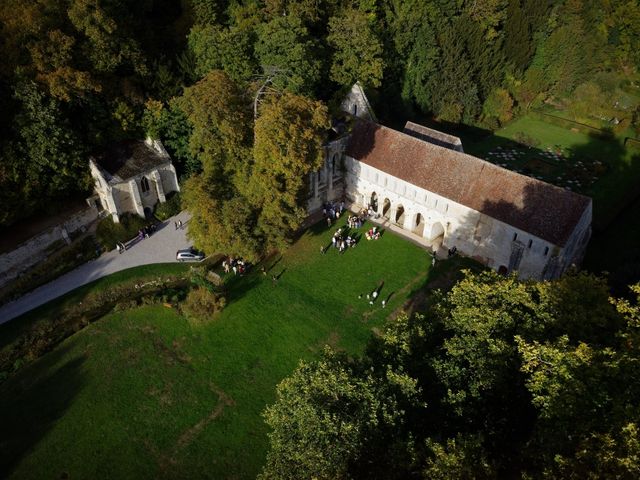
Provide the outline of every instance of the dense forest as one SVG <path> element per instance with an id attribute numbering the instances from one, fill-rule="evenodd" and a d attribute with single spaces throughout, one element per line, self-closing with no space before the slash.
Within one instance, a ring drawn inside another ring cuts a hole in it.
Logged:
<path id="1" fill-rule="evenodd" d="M 264 84 L 267 99 L 289 93 L 288 108 L 304 108 L 302 98 L 330 105 L 357 79 L 366 87 L 380 117 L 386 121 L 417 116 L 493 129 L 540 102 L 569 99 L 577 110 L 596 110 L 610 103 L 612 92 L 630 82 L 640 63 L 640 6 L 636 0 L 268 0 L 4 0 L 0 6 L 0 134 L 0 225 L 8 226 L 33 212 L 59 205 L 58 199 L 85 196 L 90 189 L 86 157 L 112 142 L 148 134 L 162 138 L 184 178 L 205 171 L 208 182 L 237 185 L 222 196 L 225 202 L 240 195 L 254 200 L 245 217 L 259 217 L 264 206 L 257 198 L 260 182 L 246 180 L 264 159 L 254 159 L 252 98 Z M 254 239 L 257 245 L 269 240 L 271 230 L 298 223 L 289 219 L 269 218 Z M 221 118 L 198 107 L 223 91 L 226 96 L 215 106 Z M 290 216 L 297 218 L 294 198 L 290 198 Z M 630 111 L 628 122 L 635 124 L 638 114 Z M 305 161 L 316 162 L 311 152 Z"/>

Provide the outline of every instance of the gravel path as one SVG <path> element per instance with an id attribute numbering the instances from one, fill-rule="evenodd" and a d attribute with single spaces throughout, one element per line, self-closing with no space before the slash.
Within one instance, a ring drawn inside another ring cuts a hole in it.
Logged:
<path id="1" fill-rule="evenodd" d="M 189 247 L 191 243 L 186 239 L 186 226 L 191 217 L 184 211 L 178 215 L 158 225 L 157 231 L 150 237 L 129 246 L 125 253 L 119 254 L 116 249 L 112 250 L 66 274 L 5 305 L 0 308 L 0 324 L 7 322 L 37 307 L 90 282 L 119 271 L 138 266 L 147 264 L 175 262 L 176 250 Z M 174 222 L 183 221 L 183 228 L 176 230 Z"/>

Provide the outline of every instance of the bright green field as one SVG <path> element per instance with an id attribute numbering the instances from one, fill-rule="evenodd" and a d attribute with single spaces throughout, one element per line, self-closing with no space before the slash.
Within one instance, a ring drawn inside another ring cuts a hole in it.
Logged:
<path id="1" fill-rule="evenodd" d="M 89 478 L 93 479 L 156 478 L 254 478 L 261 468 L 267 449 L 267 431 L 260 415 L 266 405 L 275 399 L 275 385 L 293 370 L 300 359 L 315 358 L 325 344 L 354 353 L 361 352 L 375 327 L 426 281 L 431 257 L 422 249 L 388 232 L 378 241 L 361 240 L 358 246 L 341 255 L 334 249 L 321 256 L 320 245 L 328 245 L 332 232 L 319 226 L 304 235 L 279 261 L 275 258 L 265 264 L 272 268 L 266 277 L 257 272 L 230 282 L 229 306 L 211 324 L 194 327 L 172 309 L 161 306 L 149 306 L 109 315 L 84 329 L 0 386 L 0 475 L 15 478 Z M 386 310 L 357 297 L 375 289 L 381 282 L 385 282 L 378 301 L 392 295 Z M 274 286 L 271 274 L 282 275 Z"/>

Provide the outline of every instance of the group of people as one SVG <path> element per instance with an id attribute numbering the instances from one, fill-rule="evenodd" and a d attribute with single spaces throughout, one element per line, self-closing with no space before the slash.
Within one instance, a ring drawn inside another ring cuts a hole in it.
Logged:
<path id="1" fill-rule="evenodd" d="M 350 228 L 359 228 L 364 224 L 365 218 L 357 215 L 353 215 L 348 217 L 347 223 Z"/>
<path id="2" fill-rule="evenodd" d="M 379 218 L 380 216 L 377 212 L 373 205 L 370 204 L 367 208 L 363 208 L 360 213 L 361 217 L 366 218 L 366 217 Z"/>
<path id="3" fill-rule="evenodd" d="M 323 204 L 323 214 L 327 222 L 328 226 L 331 226 L 332 222 L 338 219 L 343 212 L 345 208 L 345 203 L 346 202 L 342 201 L 338 204 L 330 202 Z"/>
<path id="4" fill-rule="evenodd" d="M 144 239 L 144 238 L 148 238 L 155 232 L 157 228 L 155 224 L 150 224 L 138 230 L 136 237 L 131 241 L 130 241 L 128 246 L 123 242 L 116 242 L 116 248 L 120 254 L 126 251 L 128 247 L 135 243 Z"/>
<path id="5" fill-rule="evenodd" d="M 380 238 L 381 234 L 381 232 L 379 231 L 377 226 L 374 226 L 368 230 L 365 234 L 366 239 L 369 240 L 376 240 Z"/>
<path id="6" fill-rule="evenodd" d="M 380 287 L 373 291 L 374 292 L 368 293 L 366 294 L 366 298 L 369 302 L 370 305 L 373 305 L 379 295 L 379 291 Z M 385 308 L 386 306 L 387 301 L 383 299 L 381 302 L 382 308 Z M 362 298 L 362 294 L 361 294 L 357 297 L 360 299 Z"/>
<path id="7" fill-rule="evenodd" d="M 145 238 L 149 238 L 151 234 L 153 234 L 156 230 L 156 225 L 154 224 L 149 224 L 138 231 L 138 235 L 136 239 L 141 240 Z"/>
<path id="8" fill-rule="evenodd" d="M 250 264 L 241 258 L 237 259 L 233 258 L 232 256 L 227 259 L 223 260 L 222 265 L 223 269 L 225 273 L 230 273 L 228 272 L 233 271 L 234 275 L 243 275 L 249 268 Z"/>
<path id="9" fill-rule="evenodd" d="M 348 248 L 355 247 L 357 243 L 357 239 L 349 235 L 345 237 L 342 232 L 342 227 L 340 227 L 334 234 L 332 238 L 332 245 L 339 250 L 340 253 L 342 253 Z M 321 247 L 321 252 L 325 253 L 324 249 L 325 248 Z"/>

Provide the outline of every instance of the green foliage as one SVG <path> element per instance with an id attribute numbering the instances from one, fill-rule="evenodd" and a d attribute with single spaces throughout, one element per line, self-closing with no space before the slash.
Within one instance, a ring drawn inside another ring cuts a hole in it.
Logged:
<path id="1" fill-rule="evenodd" d="M 438 40 L 442 50 L 438 67 L 439 77 L 432 95 L 434 112 L 442 120 L 455 123 L 462 121 L 469 123 L 476 117 L 480 110 L 478 85 L 472 78 L 472 64 L 465 48 L 464 39 L 461 34 L 465 27 L 462 21 L 456 21 L 455 23 L 444 26 Z"/>
<path id="2" fill-rule="evenodd" d="M 571 115 L 584 121 L 616 117 L 621 132 L 637 124 L 628 101 L 636 92 L 624 95 L 610 82 L 599 82 L 597 78 L 609 75 L 632 83 L 640 62 L 640 7 L 636 1 L 520 0 L 408 0 L 347 2 L 334 0 L 276 0 L 237 2 L 210 0 L 128 2 L 120 0 L 4 0 L 0 5 L 3 41 L 0 45 L 0 131 L 0 193 L 5 210 L 0 217 L 5 225 L 60 197 L 85 195 L 90 185 L 84 163 L 89 152 L 98 152 L 117 140 L 141 137 L 143 130 L 162 140 L 183 177 L 199 173 L 219 152 L 211 151 L 212 139 L 207 139 L 206 111 L 219 93 L 212 84 L 226 82 L 211 72 L 222 71 L 240 90 L 246 107 L 264 79 L 255 80 L 259 74 L 269 79 L 262 98 L 287 91 L 326 101 L 357 80 L 370 89 L 378 113 L 385 123 L 405 121 L 407 116 L 426 115 L 449 122 L 495 127 L 543 102 L 566 105 Z M 250 171 L 251 155 L 235 152 L 222 163 Z M 248 128 L 244 144 L 250 150 L 253 135 Z M 236 109 L 244 112 L 239 125 L 248 126 L 247 109 Z M 506 89 L 514 102 L 510 108 Z M 198 104 L 208 105 L 196 113 Z"/>
<path id="3" fill-rule="evenodd" d="M 264 414 L 273 431 L 265 478 L 313 477 L 322 478 L 407 478 L 420 471 L 422 478 L 501 478 L 507 474 L 525 478 L 633 478 L 639 470 L 638 454 L 639 388 L 633 379 L 639 354 L 640 285 L 633 288 L 637 300 L 609 300 L 606 282 L 588 274 L 572 274 L 550 283 L 523 282 L 491 272 L 468 274 L 448 294 L 439 294 L 427 315 L 401 315 L 389 321 L 381 335 L 374 339 L 365 357 L 347 362 L 324 359 L 313 364 L 304 364 L 280 386 L 276 402 Z M 390 398 L 403 401 L 390 431 L 381 422 L 361 440 L 360 434 L 369 424 L 360 420 L 349 396 L 338 393 L 343 391 L 369 392 L 359 405 L 385 404 Z M 393 475 L 383 470 L 389 461 L 376 450 L 377 441 L 390 446 L 390 450 L 410 452 L 409 456 L 395 458 Z M 373 377 L 382 385 L 411 385 L 405 398 L 362 381 Z M 333 425 L 349 426 L 350 437 L 328 426 L 323 419 L 333 419 Z M 389 372 L 402 372 L 399 384 L 390 380 Z M 355 422 L 347 422 L 339 414 L 350 411 Z"/>
<path id="4" fill-rule="evenodd" d="M 505 123 L 512 119 L 513 100 L 507 90 L 503 89 L 495 89 L 484 102 L 483 109 L 483 114 L 487 120 L 496 120 L 499 126 Z"/>
<path id="5" fill-rule="evenodd" d="M 330 19 L 327 40 L 332 49 L 331 79 L 343 86 L 351 86 L 358 80 L 366 87 L 380 87 L 384 65 L 382 54 L 383 50 L 382 44 L 376 35 L 368 15 L 363 11 L 355 9 L 349 9 Z"/>
<path id="6" fill-rule="evenodd" d="M 235 27 L 227 28 L 222 28 L 211 25 L 193 27 L 188 37 L 189 47 L 195 58 L 196 66 L 195 71 L 198 76 L 203 76 L 212 70 L 220 69 L 225 71 L 231 78 L 238 82 L 247 81 L 259 70 L 257 63 L 253 55 L 253 47 L 256 40 L 252 29 Z"/>
<path id="7" fill-rule="evenodd" d="M 166 202 L 162 203 L 157 203 L 155 207 L 154 215 L 158 220 L 163 221 L 167 220 L 167 219 L 176 215 L 182 211 L 180 192 L 172 192 L 167 198 Z"/>
<path id="8" fill-rule="evenodd" d="M 434 103 L 434 96 L 438 79 L 438 70 L 440 50 L 437 46 L 434 33 L 432 27 L 426 22 L 423 27 L 418 31 L 418 37 L 412 48 L 408 58 L 406 67 L 402 93 L 403 98 L 414 101 L 423 111 L 432 111 Z"/>
<path id="9" fill-rule="evenodd" d="M 357 362 L 351 362 L 344 356 L 325 350 L 322 360 L 309 364 L 302 361 L 296 371 L 278 386 L 276 403 L 265 410 L 264 417 L 272 432 L 270 436 L 271 450 L 267 458 L 267 463 L 260 478 L 296 479 L 303 478 L 333 479 L 350 477 L 350 471 L 355 470 L 365 477 L 372 460 L 377 460 L 377 466 L 384 465 L 383 458 L 390 461 L 384 471 L 390 475 L 384 478 L 398 478 L 394 454 L 394 439 L 391 433 L 398 430 L 405 421 L 404 414 L 406 405 L 414 403 L 417 392 L 416 384 L 404 374 L 390 369 L 377 372 Z M 383 476 L 383 472 L 377 469 L 376 476 Z M 390 439 L 388 443 L 382 442 L 380 437 Z"/>
<path id="10" fill-rule="evenodd" d="M 275 18 L 259 27 L 257 43 L 255 45 L 255 53 L 259 63 L 266 72 L 275 69 L 279 72 L 274 78 L 273 85 L 281 90 L 313 96 L 322 78 L 322 57 L 318 40 L 312 37 L 307 29 L 298 17 L 290 16 L 281 16 Z"/>
<path id="11" fill-rule="evenodd" d="M 96 238 L 103 251 L 109 251 L 116 248 L 116 244 L 120 242 L 125 243 L 137 236 L 140 229 L 144 227 L 147 223 L 144 218 L 134 214 L 124 214 L 119 217 L 120 223 L 115 223 L 111 216 L 101 219 L 96 228 Z"/>
<path id="12" fill-rule="evenodd" d="M 192 154 L 189 145 L 190 136 L 192 132 L 192 128 L 185 114 L 179 107 L 179 99 L 174 99 L 167 105 L 155 100 L 148 100 L 145 105 L 145 109 L 142 118 L 142 124 L 147 136 L 156 139 L 161 139 L 168 152 L 179 174 L 187 176 L 201 171 L 202 167 L 201 160 Z"/>
<path id="13" fill-rule="evenodd" d="M 44 195 L 41 201 L 59 196 L 69 191 L 86 191 L 90 183 L 86 159 L 86 148 L 66 119 L 60 104 L 40 91 L 35 83 L 25 80 L 16 86 L 15 97 L 21 104 L 21 111 L 15 120 L 14 128 L 20 140 L 18 151 L 31 161 L 15 167 L 19 170 L 25 185 L 36 195 Z"/>
<path id="14" fill-rule="evenodd" d="M 250 118 L 246 98 L 236 83 L 223 71 L 213 70 L 195 85 L 186 89 L 182 97 L 177 100 L 177 106 L 186 116 L 192 128 L 189 140 L 189 148 L 192 156 L 199 158 L 204 170 L 214 176 L 219 188 L 224 189 L 229 184 L 222 175 L 235 169 L 246 159 L 248 146 L 251 140 Z"/>
<path id="15" fill-rule="evenodd" d="M 324 152 L 322 147 L 326 132 L 330 125 L 327 108 L 322 104 L 291 94 L 286 94 L 263 105 L 255 126 L 254 162 L 250 179 L 246 187 L 246 196 L 259 211 L 258 224 L 269 246 L 284 246 L 285 242 L 301 225 L 306 215 L 306 201 L 309 174 L 321 167 L 324 157 Z"/>
<path id="16" fill-rule="evenodd" d="M 181 304 L 181 308 L 188 319 L 196 323 L 201 323 L 206 322 L 212 319 L 214 315 L 223 309 L 226 303 L 225 298 L 214 292 L 206 288 L 198 286 L 191 289 L 185 300 Z"/>

